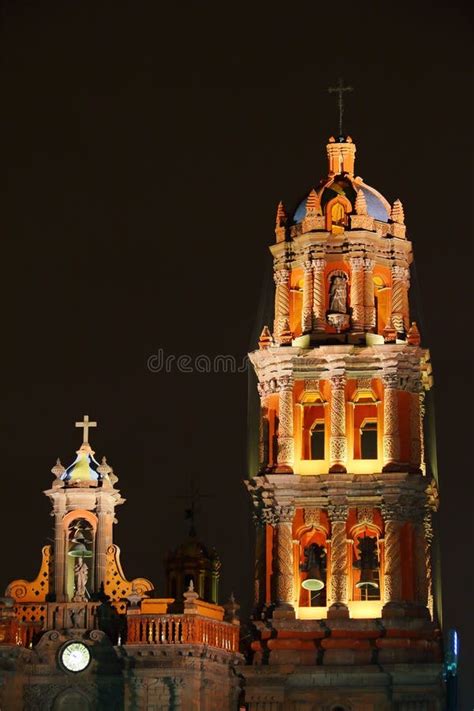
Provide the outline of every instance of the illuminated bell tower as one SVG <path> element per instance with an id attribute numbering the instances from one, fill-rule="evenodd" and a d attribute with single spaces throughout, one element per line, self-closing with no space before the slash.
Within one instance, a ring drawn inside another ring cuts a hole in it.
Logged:
<path id="1" fill-rule="evenodd" d="M 442 709 L 441 646 L 433 596 L 431 553 L 431 514 L 437 507 L 437 486 L 425 458 L 423 417 L 425 393 L 433 387 L 429 351 L 421 347 L 419 330 L 410 318 L 409 290 L 412 243 L 407 239 L 403 207 L 398 199 L 391 205 L 382 194 L 355 175 L 356 146 L 350 136 L 330 137 L 327 147 L 328 174 L 289 217 L 282 203 L 278 204 L 274 244 L 270 248 L 274 264 L 275 302 L 273 329 L 263 328 L 258 349 L 249 355 L 257 376 L 260 400 L 259 469 L 246 483 L 253 501 L 256 526 L 255 595 L 253 666 L 245 668 L 246 700 L 251 711 L 270 701 L 274 710 L 297 709 L 409 709 Z"/>

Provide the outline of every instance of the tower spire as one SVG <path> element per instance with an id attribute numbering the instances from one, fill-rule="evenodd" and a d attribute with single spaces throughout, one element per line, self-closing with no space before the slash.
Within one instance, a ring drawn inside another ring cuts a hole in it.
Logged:
<path id="1" fill-rule="evenodd" d="M 343 136 L 343 123 L 344 105 L 344 101 L 343 97 L 345 92 L 353 91 L 353 87 L 345 86 L 342 78 L 339 78 L 338 85 L 334 87 L 329 87 L 328 90 L 329 93 L 338 93 L 339 124 L 339 136 Z"/>

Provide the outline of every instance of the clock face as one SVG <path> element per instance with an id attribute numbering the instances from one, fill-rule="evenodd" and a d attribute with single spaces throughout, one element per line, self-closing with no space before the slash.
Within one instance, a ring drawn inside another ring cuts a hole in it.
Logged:
<path id="1" fill-rule="evenodd" d="M 61 663 L 66 670 L 72 672 L 80 672 L 86 669 L 91 660 L 91 655 L 87 646 L 80 642 L 71 642 L 64 646 L 60 653 L 60 659 Z"/>

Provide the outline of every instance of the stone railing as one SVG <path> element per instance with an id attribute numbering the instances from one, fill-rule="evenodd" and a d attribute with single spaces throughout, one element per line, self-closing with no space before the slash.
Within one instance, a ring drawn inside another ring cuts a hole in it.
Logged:
<path id="1" fill-rule="evenodd" d="M 198 643 L 233 652 L 238 651 L 239 637 L 239 628 L 229 623 L 212 620 L 193 615 L 140 615 L 127 617 L 127 644 L 194 644 Z"/>

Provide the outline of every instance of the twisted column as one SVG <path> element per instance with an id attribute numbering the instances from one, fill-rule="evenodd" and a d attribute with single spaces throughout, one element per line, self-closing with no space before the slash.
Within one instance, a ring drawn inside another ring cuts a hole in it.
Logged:
<path id="1" fill-rule="evenodd" d="M 372 331 L 375 327 L 376 322 L 375 303 L 374 290 L 373 273 L 375 262 L 373 259 L 368 258 L 364 258 L 364 309 L 365 331 Z"/>
<path id="2" fill-rule="evenodd" d="M 396 373 L 385 373 L 383 376 L 384 392 L 383 411 L 384 427 L 383 440 L 383 467 L 384 471 L 396 468 L 399 458 L 399 429 L 398 406 L 398 377 Z"/>
<path id="3" fill-rule="evenodd" d="M 311 332 L 313 324 L 313 265 L 311 260 L 306 260 L 304 264 L 303 291 L 302 322 L 302 329 L 303 333 Z"/>
<path id="4" fill-rule="evenodd" d="M 346 379 L 345 375 L 333 375 L 331 379 L 330 427 L 330 472 L 346 472 L 347 447 L 346 426 L 346 418 L 345 387 Z"/>
<path id="5" fill-rule="evenodd" d="M 426 559 L 426 546 L 424 525 L 422 520 L 416 520 L 414 523 L 413 535 L 414 555 L 415 593 L 416 602 L 425 607 L 428 605 L 428 583 Z"/>
<path id="6" fill-rule="evenodd" d="M 391 315 L 392 323 L 398 334 L 407 331 L 409 327 L 408 298 L 408 269 L 395 264 L 392 268 L 392 298 Z"/>
<path id="7" fill-rule="evenodd" d="M 344 505 L 330 505 L 327 512 L 331 522 L 331 562 L 330 560 L 331 580 L 328 602 L 329 605 L 341 609 L 347 608 L 348 596 L 347 569 L 348 562 L 347 557 L 347 543 L 346 524 L 348 513 L 348 507 Z"/>
<path id="8" fill-rule="evenodd" d="M 410 464 L 413 469 L 419 470 L 421 466 L 421 449 L 422 427 L 420 404 L 420 393 L 417 391 L 410 393 Z"/>
<path id="9" fill-rule="evenodd" d="M 282 471 L 291 471 L 294 463 L 294 436 L 293 413 L 293 382 L 291 376 L 285 376 L 279 379 L 279 419 L 278 442 L 278 469 Z"/>
<path id="10" fill-rule="evenodd" d="M 430 612 L 431 617 L 433 620 L 433 600 L 432 577 L 432 564 L 431 553 L 433 536 L 432 519 L 431 511 L 426 510 L 423 522 L 424 534 L 424 542 L 425 564 L 427 587 L 426 591 L 427 601 L 427 606 Z"/>
<path id="11" fill-rule="evenodd" d="M 352 331 L 360 332 L 364 330 L 364 291 L 363 276 L 364 260 L 359 257 L 350 258 L 351 277 L 350 290 L 351 288 L 350 297 L 352 312 Z"/>
<path id="12" fill-rule="evenodd" d="M 402 597 L 400 534 L 402 523 L 402 518 L 400 509 L 398 505 L 383 504 L 381 508 L 382 515 L 385 523 L 384 549 L 385 559 L 384 584 L 384 603 L 393 603 L 400 602 Z"/>
<path id="13" fill-rule="evenodd" d="M 321 332 L 325 331 L 326 322 L 325 321 L 325 288 L 324 279 L 325 259 L 319 258 L 313 260 L 313 303 L 312 307 L 313 315 L 313 330 Z"/>
<path id="14" fill-rule="evenodd" d="M 284 328 L 285 322 L 289 322 L 290 310 L 289 306 L 290 300 L 290 292 L 289 287 L 290 271 L 286 269 L 281 269 L 274 272 L 274 279 L 276 287 L 275 294 L 275 308 L 274 331 L 275 338 L 278 340 Z"/>
<path id="15" fill-rule="evenodd" d="M 277 601 L 278 609 L 293 611 L 294 588 L 293 555 L 293 545 L 292 526 L 294 515 L 294 511 L 293 507 L 279 507 L 277 510 L 278 517 L 277 530 L 277 554 L 276 567 L 277 583 L 276 587 Z"/>

